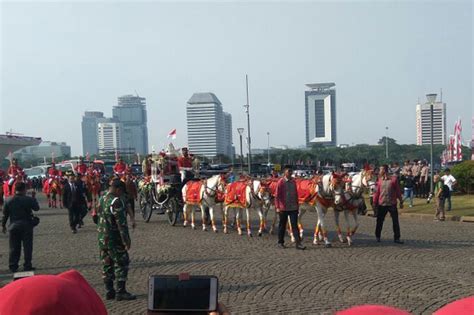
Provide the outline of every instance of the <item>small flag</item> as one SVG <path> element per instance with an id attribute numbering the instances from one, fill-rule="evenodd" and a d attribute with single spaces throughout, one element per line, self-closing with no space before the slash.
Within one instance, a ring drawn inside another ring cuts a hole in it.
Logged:
<path id="1" fill-rule="evenodd" d="M 176 139 L 177 133 L 176 129 L 172 129 L 168 134 L 167 138 Z"/>

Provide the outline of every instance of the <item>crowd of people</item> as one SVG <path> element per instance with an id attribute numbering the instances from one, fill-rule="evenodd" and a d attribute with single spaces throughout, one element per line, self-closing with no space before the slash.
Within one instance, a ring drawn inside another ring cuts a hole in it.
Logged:
<path id="1" fill-rule="evenodd" d="M 79 228 L 84 224 L 83 219 L 90 212 L 98 230 L 98 241 L 102 266 L 102 274 L 106 291 L 105 299 L 130 300 L 137 298 L 126 290 L 129 261 L 128 251 L 131 245 L 128 223 L 128 216 L 134 229 L 135 225 L 134 201 L 137 197 L 137 187 L 131 176 L 131 170 L 120 157 L 113 168 L 115 176 L 109 181 L 107 190 L 103 193 L 97 205 L 92 205 L 83 177 L 90 175 L 99 176 L 98 171 L 86 165 L 82 158 L 73 171 L 61 174 L 53 164 L 48 171 L 47 181 L 59 178 L 62 182 L 62 203 L 68 211 L 69 225 L 72 233 L 76 234 Z M 391 167 L 383 165 L 375 169 L 375 189 L 371 198 L 376 218 L 375 237 L 377 242 L 381 242 L 381 234 L 386 214 L 390 213 L 393 223 L 394 243 L 402 244 L 398 214 L 398 208 L 403 209 L 405 200 L 409 200 L 409 207 L 413 207 L 413 198 L 430 198 L 430 187 L 429 166 L 425 161 L 406 161 L 402 167 L 395 163 Z M 9 269 L 15 273 L 18 269 L 22 243 L 24 250 L 24 270 L 35 270 L 32 264 L 33 228 L 40 220 L 32 214 L 40 208 L 35 198 L 26 196 L 27 187 L 24 181 L 14 181 L 22 176 L 23 172 L 17 161 L 13 160 L 4 180 L 16 193 L 3 206 L 2 232 L 7 233 L 6 223 L 11 221 L 8 227 L 10 242 Z M 284 241 L 288 220 L 290 221 L 296 241 L 296 249 L 302 250 L 306 248 L 303 244 L 298 232 L 298 196 L 292 168 L 288 166 L 284 170 L 282 178 L 274 169 L 269 176 L 278 179 L 274 205 L 279 218 L 278 247 L 285 248 Z M 451 196 L 456 180 L 446 168 L 442 177 L 439 173 L 434 175 L 434 189 L 432 198 L 436 201 L 436 220 L 445 220 L 444 206 L 446 201 L 451 212 Z M 181 156 L 174 160 L 174 164 L 168 163 L 169 172 L 179 172 L 182 183 L 190 179 L 194 168 L 193 158 L 185 147 Z M 143 162 L 143 176 L 150 177 L 152 173 L 153 156 L 149 155 Z M 229 183 L 248 176 L 242 174 L 236 175 L 232 170 L 225 175 Z M 36 186 L 32 185 L 33 190 L 37 190 Z M 320 175 L 321 171 L 314 172 Z"/>

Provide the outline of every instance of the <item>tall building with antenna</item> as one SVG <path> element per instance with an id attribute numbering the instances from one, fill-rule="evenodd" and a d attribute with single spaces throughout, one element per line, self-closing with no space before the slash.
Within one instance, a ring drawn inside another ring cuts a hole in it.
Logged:
<path id="1" fill-rule="evenodd" d="M 326 146 L 335 146 L 337 143 L 337 136 L 336 131 L 337 127 L 336 122 L 336 96 L 335 83 L 315 83 L 313 84 L 305 84 L 310 89 L 305 92 L 305 115 L 306 137 L 306 145 L 309 147 L 316 144 L 320 144 Z"/>
<path id="2" fill-rule="evenodd" d="M 144 155 L 148 153 L 148 138 L 147 121 L 146 98 L 132 95 L 125 95 L 118 98 L 118 104 L 114 106 L 112 111 L 114 120 L 120 123 L 122 127 L 121 134 L 122 135 L 121 139 L 122 149 L 128 152 L 140 153 Z"/>
<path id="3" fill-rule="evenodd" d="M 418 104 L 416 106 L 416 145 L 426 145 L 431 143 L 431 124 L 430 103 L 426 102 L 427 103 L 421 104 L 418 100 Z M 447 140 L 446 125 L 446 104 L 442 100 L 442 90 L 440 96 L 440 101 L 436 101 L 433 105 L 433 143 L 445 145 Z"/>

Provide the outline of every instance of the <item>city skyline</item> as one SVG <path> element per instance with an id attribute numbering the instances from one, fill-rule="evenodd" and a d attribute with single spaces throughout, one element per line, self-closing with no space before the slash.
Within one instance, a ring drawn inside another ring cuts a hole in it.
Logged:
<path id="1" fill-rule="evenodd" d="M 426 93 L 438 93 L 443 87 L 443 101 L 449 104 L 447 111 L 447 130 L 451 130 L 455 120 L 460 116 L 464 124 L 463 140 L 470 138 L 468 125 L 472 116 L 472 4 L 469 0 L 451 3 L 348 3 L 227 3 L 223 4 L 117 3 L 1 3 L 2 46 L 1 53 L 2 70 L 0 108 L 0 132 L 12 130 L 54 141 L 64 141 L 71 145 L 73 156 L 81 153 L 80 117 L 85 110 L 108 112 L 118 95 L 138 93 L 147 97 L 149 146 L 163 147 L 169 130 L 177 128 L 177 147 L 186 145 L 185 101 L 195 91 L 209 91 L 218 95 L 233 119 L 233 139 L 239 139 L 235 128 L 247 126 L 243 106 L 245 102 L 245 74 L 249 74 L 252 147 L 267 147 L 267 130 L 271 133 L 271 146 L 286 144 L 297 147 L 305 144 L 304 103 L 305 84 L 309 82 L 337 82 L 337 143 L 374 143 L 385 134 L 385 126 L 390 127 L 388 136 L 400 143 L 416 143 L 415 102 L 424 103 Z M 360 125 L 360 120 L 367 121 L 367 127 L 354 129 L 353 124 Z M 25 117 L 18 118 L 18 109 L 25 113 Z"/>

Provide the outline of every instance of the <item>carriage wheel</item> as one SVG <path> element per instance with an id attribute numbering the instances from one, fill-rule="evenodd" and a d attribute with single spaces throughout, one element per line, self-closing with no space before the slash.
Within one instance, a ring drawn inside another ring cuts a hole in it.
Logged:
<path id="1" fill-rule="evenodd" d="M 166 216 L 170 225 L 174 226 L 176 223 L 180 215 L 181 210 L 179 206 L 178 202 L 175 198 L 171 198 L 168 203 L 167 206 L 166 212 Z"/>
<path id="2" fill-rule="evenodd" d="M 152 214 L 152 210 L 151 205 L 148 199 L 148 195 L 146 192 L 142 191 L 139 194 L 138 198 L 138 202 L 140 210 L 140 211 L 145 222 L 149 222 Z"/>

